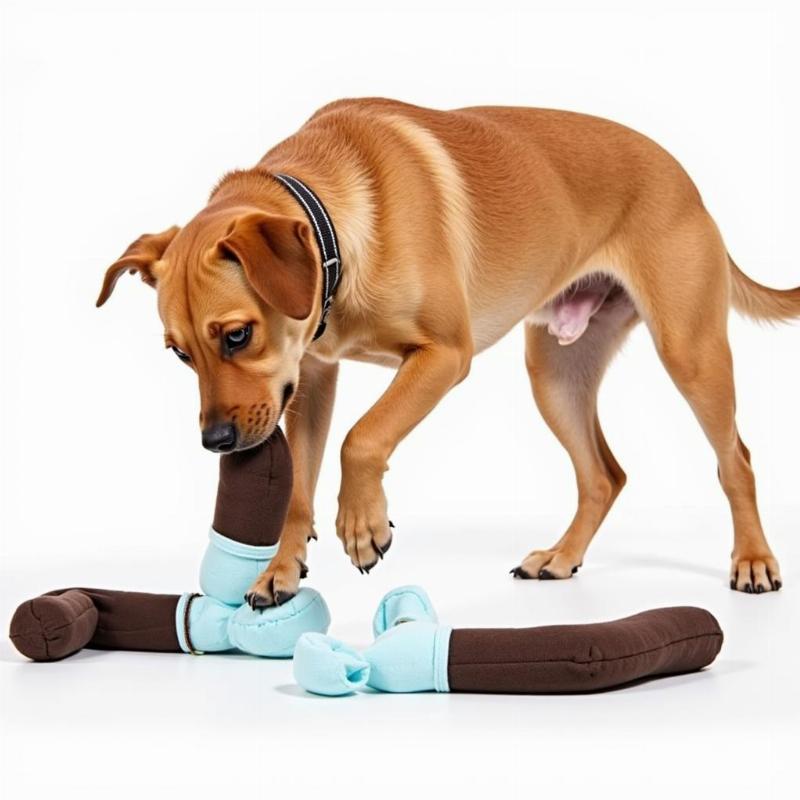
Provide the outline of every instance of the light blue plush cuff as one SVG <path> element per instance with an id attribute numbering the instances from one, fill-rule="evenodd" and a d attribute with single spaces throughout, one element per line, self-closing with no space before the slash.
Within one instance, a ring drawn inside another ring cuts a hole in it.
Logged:
<path id="1" fill-rule="evenodd" d="M 202 561 L 200 571 L 200 585 L 204 593 L 229 605 L 240 605 L 244 600 L 244 596 L 259 574 L 266 568 L 278 549 L 278 545 L 266 546 L 254 546 L 241 543 L 224 536 L 211 528 L 209 532 L 209 543 Z"/>
<path id="2" fill-rule="evenodd" d="M 180 647 L 185 652 L 203 653 L 208 652 L 220 652 L 232 649 L 233 646 L 228 635 L 228 626 L 235 609 L 211 597 L 185 594 L 180 597 L 176 607 L 176 632 Z M 186 638 L 186 608 L 190 601 L 188 619 L 189 637 L 191 641 L 191 649 Z"/>
<path id="3" fill-rule="evenodd" d="M 322 596 L 315 590 L 304 587 L 290 600 L 282 605 L 267 608 L 262 611 L 253 610 L 247 605 L 243 605 L 232 614 L 227 629 L 227 634 L 232 646 L 251 654 L 275 658 L 292 656 L 299 638 L 307 632 L 326 633 L 330 624 L 329 610 Z"/>
<path id="4" fill-rule="evenodd" d="M 308 633 L 301 636 L 297 643 L 294 654 L 293 669 L 295 679 L 300 686 L 312 693 L 329 696 L 338 696 L 350 694 L 366 685 L 370 671 L 370 665 L 360 653 L 334 638 L 316 633 Z"/>
<path id="5" fill-rule="evenodd" d="M 447 670 L 450 629 L 427 621 L 404 623 L 387 630 L 362 655 L 370 663 L 369 686 L 384 692 L 396 692 L 449 691 Z"/>
<path id="6" fill-rule="evenodd" d="M 373 618 L 373 631 L 375 639 L 397 624 L 415 621 L 422 621 L 437 622 L 438 618 L 428 595 L 421 587 L 412 585 L 398 587 L 386 594 L 380 602 Z"/>

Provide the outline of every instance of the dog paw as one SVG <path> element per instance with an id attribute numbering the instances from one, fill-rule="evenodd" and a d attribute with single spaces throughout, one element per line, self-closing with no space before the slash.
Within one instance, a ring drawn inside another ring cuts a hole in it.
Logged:
<path id="1" fill-rule="evenodd" d="M 581 564 L 576 562 L 575 558 L 568 553 L 556 549 L 534 551 L 527 556 L 520 565 L 510 570 L 510 574 L 515 578 L 526 580 L 531 579 L 547 580 L 571 578 L 577 572 Z"/>
<path id="2" fill-rule="evenodd" d="M 299 589 L 299 581 L 307 576 L 308 569 L 304 562 L 298 557 L 292 557 L 282 558 L 279 553 L 271 562 L 268 567 L 256 580 L 245 596 L 244 600 L 253 610 L 261 610 L 272 606 L 281 605 L 294 597 Z"/>
<path id="3" fill-rule="evenodd" d="M 339 511 L 336 524 L 338 536 L 353 565 L 363 574 L 368 574 L 386 554 L 391 547 L 393 523 L 389 520 L 386 511 L 386 500 L 382 490 L 379 486 L 377 490 L 370 493 L 359 492 L 355 498 L 340 494 Z"/>
<path id="4" fill-rule="evenodd" d="M 768 552 L 767 554 L 757 554 L 741 557 L 734 555 L 732 562 L 730 582 L 730 589 L 738 591 L 759 594 L 779 590 L 783 585 L 777 560 Z"/>

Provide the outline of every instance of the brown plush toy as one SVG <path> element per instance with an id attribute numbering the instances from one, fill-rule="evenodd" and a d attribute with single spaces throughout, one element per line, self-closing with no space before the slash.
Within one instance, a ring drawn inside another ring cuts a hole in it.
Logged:
<path id="1" fill-rule="evenodd" d="M 312 589 L 303 589 L 286 603 L 260 614 L 243 605 L 245 592 L 274 554 L 287 511 L 292 485 L 292 467 L 288 444 L 279 428 L 266 442 L 255 448 L 222 456 L 215 512 L 208 548 L 202 563 L 200 581 L 204 594 L 171 595 L 84 588 L 71 588 L 50 592 L 19 605 L 10 625 L 10 640 L 22 654 L 36 661 L 59 660 L 84 648 L 194 653 L 237 649 L 260 655 L 279 657 L 291 656 L 297 637 L 304 631 L 326 631 L 330 619 L 322 597 Z"/>
<path id="2" fill-rule="evenodd" d="M 294 674 L 298 683 L 311 692 L 330 696 L 351 694 L 365 687 L 386 692 L 416 692 L 420 691 L 527 694 L 590 692 L 628 685 L 641 679 L 699 670 L 713 662 L 721 647 L 723 636 L 715 617 L 703 609 L 688 607 L 655 609 L 612 622 L 513 629 L 454 629 L 440 624 L 426 591 L 417 586 L 403 586 L 388 593 L 381 601 L 373 619 L 374 643 L 360 652 L 329 636 L 311 632 L 300 637 L 294 653 Z"/>
<path id="3" fill-rule="evenodd" d="M 36 661 L 56 661 L 84 648 L 200 653 L 236 650 L 268 657 L 294 657 L 297 681 L 312 692 L 333 695 L 350 693 L 365 686 L 388 692 L 431 691 L 517 693 L 585 692 L 622 686 L 643 678 L 701 669 L 714 661 L 723 641 L 718 623 L 708 611 L 687 607 L 652 610 L 614 622 L 519 629 L 453 629 L 439 624 L 427 594 L 417 586 L 400 587 L 385 595 L 372 622 L 376 641 L 361 653 L 325 635 L 331 618 L 320 594 L 305 587 L 286 603 L 260 611 L 244 604 L 244 594 L 275 553 L 292 489 L 291 457 L 283 433 L 278 429 L 264 444 L 252 449 L 222 456 L 215 514 L 200 572 L 201 594 L 169 595 L 82 588 L 64 589 L 39 596 L 20 605 L 11 622 L 10 639 L 22 654 Z"/>

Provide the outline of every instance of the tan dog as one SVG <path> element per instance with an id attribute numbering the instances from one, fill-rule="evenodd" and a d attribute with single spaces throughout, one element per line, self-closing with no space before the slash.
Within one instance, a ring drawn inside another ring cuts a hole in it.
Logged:
<path id="1" fill-rule="evenodd" d="M 751 593 L 778 590 L 780 571 L 761 528 L 749 455 L 736 430 L 732 363 L 726 330 L 729 305 L 757 319 L 780 320 L 800 316 L 800 289 L 776 291 L 753 282 L 735 266 L 691 179 L 670 155 L 645 136 L 603 119 L 552 110 L 492 107 L 439 112 L 382 99 L 342 100 L 322 108 L 294 135 L 271 150 L 254 169 L 228 174 L 213 191 L 208 206 L 183 228 L 140 237 L 108 271 L 97 305 L 106 301 L 118 277 L 128 269 L 156 288 L 166 341 L 199 375 L 204 445 L 218 451 L 254 446 L 270 434 L 293 393 L 286 426 L 294 460 L 294 490 L 278 553 L 248 597 L 254 607 L 280 603 L 297 591 L 313 526 L 313 496 L 332 411 L 339 359 L 351 357 L 397 368 L 392 384 L 348 434 L 341 452 L 342 474 L 337 531 L 354 565 L 369 572 L 392 542 L 381 477 L 396 446 L 469 371 L 471 359 L 524 319 L 527 367 L 536 404 L 574 463 L 579 493 L 578 509 L 568 530 L 550 549 L 532 551 L 514 572 L 518 577 L 569 578 L 582 563 L 586 549 L 626 480 L 606 442 L 596 413 L 596 394 L 606 366 L 632 327 L 643 320 L 671 377 L 692 407 L 717 456 L 719 479 L 730 503 L 735 530 L 730 587 Z M 312 342 L 321 312 L 321 256 L 304 208 L 272 175 L 279 172 L 299 177 L 321 198 L 338 231 L 343 273 L 325 335 Z"/>

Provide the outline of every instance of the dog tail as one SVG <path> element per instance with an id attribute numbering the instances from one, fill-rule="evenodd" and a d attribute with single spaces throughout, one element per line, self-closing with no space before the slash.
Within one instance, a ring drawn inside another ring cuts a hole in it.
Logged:
<path id="1" fill-rule="evenodd" d="M 800 317 L 800 287 L 784 290 L 778 290 L 761 285 L 744 274 L 728 254 L 728 258 L 731 270 L 732 304 L 735 309 L 746 316 L 759 321 L 781 322 Z"/>

